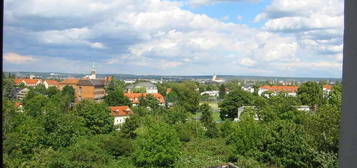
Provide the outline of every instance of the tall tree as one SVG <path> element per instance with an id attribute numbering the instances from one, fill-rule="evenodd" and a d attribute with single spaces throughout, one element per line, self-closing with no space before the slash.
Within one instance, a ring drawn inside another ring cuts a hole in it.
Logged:
<path id="1" fill-rule="evenodd" d="M 300 86 L 297 93 L 303 105 L 308 105 L 314 108 L 321 104 L 323 99 L 323 93 L 322 86 L 315 82 L 307 82 Z"/>
<path id="2" fill-rule="evenodd" d="M 225 97 L 226 93 L 226 88 L 224 84 L 221 84 L 219 88 L 219 98 L 222 99 Z"/>
<path id="3" fill-rule="evenodd" d="M 84 122 L 86 127 L 88 128 L 90 133 L 93 134 L 104 134 L 113 131 L 114 126 L 113 124 L 114 118 L 110 115 L 110 111 L 107 105 L 102 103 L 99 104 L 93 101 L 89 100 L 84 100 L 77 104 L 74 108 L 74 113 L 79 116 L 84 118 Z"/>
<path id="4" fill-rule="evenodd" d="M 251 93 L 244 91 L 240 89 L 236 89 L 234 90 L 225 96 L 224 101 L 219 104 L 220 110 L 220 115 L 221 119 L 225 119 L 228 118 L 232 119 L 237 117 L 238 109 L 239 107 L 244 106 L 253 105 L 253 97 Z"/>
<path id="5" fill-rule="evenodd" d="M 111 92 L 107 95 L 105 96 L 104 101 L 110 106 L 118 106 L 127 105 L 131 105 L 131 101 L 125 96 L 124 97 L 124 93 L 122 89 L 118 88 L 117 88 L 112 92 Z"/>
<path id="6" fill-rule="evenodd" d="M 153 120 L 151 123 L 146 125 L 143 132 L 139 135 L 137 141 L 138 145 L 135 153 L 134 154 L 135 162 L 138 166 L 155 167 L 171 167 L 175 162 L 178 159 L 180 146 L 180 142 L 175 130 L 165 123 L 158 121 Z"/>

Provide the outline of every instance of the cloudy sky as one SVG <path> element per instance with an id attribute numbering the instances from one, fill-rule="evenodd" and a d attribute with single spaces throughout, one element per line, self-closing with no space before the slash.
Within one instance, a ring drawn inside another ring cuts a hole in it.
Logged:
<path id="1" fill-rule="evenodd" d="M 88 73 L 93 63 L 96 67 L 98 73 L 118 73 L 172 75 L 205 75 L 214 74 L 307 77 L 342 77 L 343 21 L 343 0 L 20 0 L 5 0 L 4 23 L 4 71 L 66 72 Z"/>

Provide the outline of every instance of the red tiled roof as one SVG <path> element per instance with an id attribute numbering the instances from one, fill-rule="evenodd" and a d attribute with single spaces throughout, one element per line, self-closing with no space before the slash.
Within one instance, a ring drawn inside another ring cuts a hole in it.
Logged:
<path id="1" fill-rule="evenodd" d="M 57 81 L 53 80 L 46 80 L 47 84 L 50 85 L 57 85 L 59 83 Z"/>
<path id="2" fill-rule="evenodd" d="M 265 85 L 260 87 L 261 89 L 265 89 L 269 91 L 278 92 L 287 92 L 291 93 L 293 92 L 297 92 L 298 88 L 298 86 L 271 86 Z"/>
<path id="3" fill-rule="evenodd" d="M 127 106 L 112 106 L 108 108 L 112 109 L 111 110 L 111 115 L 114 116 L 127 116 L 133 113 L 129 107 Z"/>
<path id="4" fill-rule="evenodd" d="M 74 78 L 66 78 L 68 79 L 64 79 L 61 83 L 60 81 L 59 84 L 77 84 L 79 80 L 80 79 Z"/>
<path id="5" fill-rule="evenodd" d="M 145 97 L 149 94 L 154 96 L 157 100 L 159 100 L 160 103 L 165 103 L 165 100 L 163 96 L 159 93 L 125 93 L 124 96 L 128 97 L 132 102 L 132 103 L 136 104 L 139 103 L 139 98 L 141 97 Z"/>
<path id="6" fill-rule="evenodd" d="M 328 90 L 332 90 L 333 86 L 331 85 L 323 85 L 323 88 Z"/>
<path id="7" fill-rule="evenodd" d="M 22 78 L 24 79 L 17 78 L 19 79 L 15 79 L 15 82 L 17 85 L 24 81 L 27 85 L 34 85 L 38 83 L 38 81 L 42 81 L 39 79 L 32 79 Z"/>
<path id="8" fill-rule="evenodd" d="M 21 106 L 23 104 L 20 102 L 16 102 L 15 105 L 17 107 Z"/>

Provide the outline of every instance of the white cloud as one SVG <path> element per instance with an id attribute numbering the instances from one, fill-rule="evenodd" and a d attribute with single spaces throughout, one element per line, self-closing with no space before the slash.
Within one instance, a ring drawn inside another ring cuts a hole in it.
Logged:
<path id="1" fill-rule="evenodd" d="M 60 52 L 64 49 L 75 49 L 79 48 L 77 61 L 88 64 L 84 58 L 93 53 L 83 50 L 83 46 L 98 49 L 99 55 L 106 55 L 105 61 L 99 59 L 98 63 L 109 72 L 120 73 L 137 73 L 141 72 L 178 74 L 187 73 L 215 73 L 235 74 L 239 73 L 261 75 L 267 75 L 282 74 L 281 69 L 289 69 L 290 75 L 300 74 L 301 70 L 306 70 L 310 67 L 303 67 L 301 61 L 316 67 L 335 66 L 334 61 L 341 61 L 342 46 L 341 41 L 341 14 L 339 1 L 331 0 L 327 1 L 294 1 L 276 0 L 262 13 L 257 16 L 256 20 L 265 21 L 264 28 L 253 28 L 242 24 L 226 23 L 203 14 L 198 14 L 182 9 L 182 4 L 177 2 L 154 0 L 129 0 L 117 1 L 103 0 L 99 1 L 91 0 L 80 0 L 76 1 L 64 0 L 60 1 L 26 0 L 21 2 L 5 0 L 5 24 L 15 27 L 19 27 L 33 36 L 41 45 L 46 44 L 41 49 L 45 51 L 58 47 L 64 47 L 53 51 Z M 191 0 L 190 2 L 197 5 L 203 5 L 221 2 L 224 0 Z M 28 22 L 28 18 L 34 23 L 40 22 L 43 24 L 39 28 Z M 67 66 L 71 59 L 62 60 L 63 66 Z M 295 64 L 288 64 L 292 62 L 301 62 Z M 122 68 L 117 68 L 119 63 Z M 238 15 L 236 19 L 242 19 Z"/>
<path id="2" fill-rule="evenodd" d="M 189 5 L 194 6 L 192 7 L 196 7 L 206 5 L 211 5 L 216 3 L 229 2 L 244 2 L 242 1 L 257 2 L 261 0 L 187 0 Z"/>
<path id="3" fill-rule="evenodd" d="M 32 56 L 28 56 L 18 55 L 20 54 L 9 52 L 11 53 L 6 53 L 4 56 L 4 60 L 10 63 L 17 64 L 24 64 L 36 61 L 38 60 L 36 59 Z"/>

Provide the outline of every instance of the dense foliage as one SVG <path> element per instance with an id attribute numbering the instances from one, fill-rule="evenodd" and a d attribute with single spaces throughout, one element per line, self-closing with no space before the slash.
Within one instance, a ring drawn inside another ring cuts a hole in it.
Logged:
<path id="1" fill-rule="evenodd" d="M 310 83 L 304 84 L 297 97 L 291 97 L 284 94 L 280 94 L 266 98 L 242 90 L 232 82 L 225 85 L 202 86 L 194 82 L 170 83 L 164 83 L 159 86 L 160 92 L 164 92 L 165 98 L 174 103 L 170 106 L 161 106 L 155 98 L 149 96 L 140 100 L 139 106 L 130 108 L 135 112 L 120 127 L 120 131 L 115 130 L 113 124 L 114 119 L 110 114 L 108 105 L 131 105 L 123 97 L 123 83 L 115 81 L 106 88 L 108 95 L 103 103 L 86 100 L 74 104 L 74 88 L 67 86 L 60 90 L 53 88 L 46 89 L 41 86 L 32 89 L 23 101 L 23 113 L 15 105 L 15 101 L 10 99 L 7 94 L 3 94 L 3 153 L 4 167 L 19 167 L 54 168 L 61 167 L 72 168 L 79 167 L 92 168 L 107 167 L 111 168 L 152 167 L 205 167 L 216 166 L 231 162 L 243 168 L 253 168 L 266 167 L 271 168 L 284 167 L 299 168 L 310 167 L 333 168 L 337 167 L 338 134 L 341 111 L 341 85 L 335 85 L 331 93 L 323 98 L 321 85 Z M 222 101 L 219 105 L 221 118 L 226 120 L 220 123 L 212 116 L 216 113 L 209 104 L 203 103 L 199 104 L 199 86 L 205 90 L 214 89 L 221 89 Z M 310 106 L 319 105 L 315 111 L 306 112 L 297 110 L 297 106 L 306 104 L 311 101 Z M 243 111 L 238 122 L 231 121 L 237 116 L 237 109 L 242 106 L 254 106 Z M 16 87 L 6 78 L 7 82 L 5 90 Z M 172 91 L 166 93 L 168 87 Z M 229 88 L 229 93 L 223 92 Z M 201 114 L 197 119 L 196 114 Z"/>

